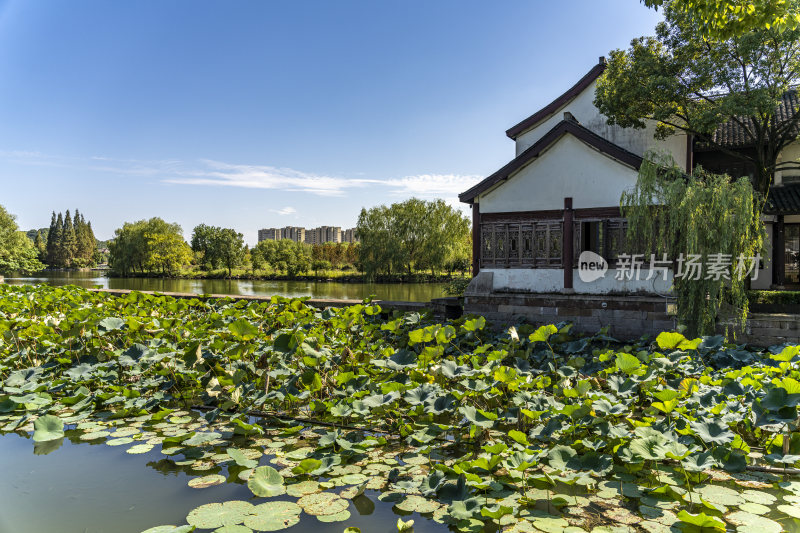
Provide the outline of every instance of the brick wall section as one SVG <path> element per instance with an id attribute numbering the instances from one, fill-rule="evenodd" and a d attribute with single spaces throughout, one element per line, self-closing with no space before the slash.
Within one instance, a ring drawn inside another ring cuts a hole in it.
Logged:
<path id="1" fill-rule="evenodd" d="M 744 328 L 739 327 L 735 322 L 729 319 L 720 320 L 717 329 L 718 333 L 724 333 L 727 326 L 730 337 L 730 332 L 735 333 L 735 342 L 740 343 L 747 343 L 756 346 L 764 347 L 786 343 L 791 344 L 800 344 L 800 315 L 794 314 L 777 314 L 751 313 Z"/>
<path id="2" fill-rule="evenodd" d="M 573 322 L 575 331 L 590 333 L 596 332 L 603 327 L 608 326 L 610 334 L 621 339 L 633 339 L 645 335 L 656 335 L 662 331 L 675 329 L 674 317 L 667 313 L 667 299 L 653 296 L 627 296 L 564 294 L 542 294 L 502 292 L 494 292 L 489 294 L 465 296 L 465 313 L 473 313 L 485 316 L 490 321 L 507 324 L 523 321 L 535 324 L 555 323 L 563 321 Z"/>

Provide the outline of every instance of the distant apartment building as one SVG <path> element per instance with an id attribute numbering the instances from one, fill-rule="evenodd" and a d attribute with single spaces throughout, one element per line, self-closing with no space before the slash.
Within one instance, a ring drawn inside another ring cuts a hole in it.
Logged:
<path id="1" fill-rule="evenodd" d="M 305 242 L 311 244 L 321 244 L 329 242 L 338 243 L 342 242 L 342 232 L 341 227 L 326 226 L 322 226 L 317 228 L 311 229 L 306 231 Z"/>
<path id="2" fill-rule="evenodd" d="M 356 233 L 356 228 L 351 228 L 343 231 L 342 234 L 342 238 L 341 242 L 348 243 L 354 243 L 359 242 Z"/>
<path id="3" fill-rule="evenodd" d="M 287 226 L 283 228 L 276 228 L 260 229 L 258 232 L 258 241 L 260 242 L 264 240 L 280 240 L 285 239 L 297 242 L 305 242 L 306 238 L 306 230 L 302 227 Z"/>
<path id="4" fill-rule="evenodd" d="M 266 240 L 281 240 L 281 229 L 277 228 L 258 229 L 258 242 Z"/>
<path id="5" fill-rule="evenodd" d="M 309 244 L 340 243 L 352 243 L 359 242 L 356 232 L 356 228 L 352 228 L 344 230 L 337 226 L 323 226 L 311 229 L 307 229 L 300 227 L 287 226 L 283 228 L 270 228 L 258 230 L 258 241 L 287 239 L 297 242 L 304 242 Z"/>

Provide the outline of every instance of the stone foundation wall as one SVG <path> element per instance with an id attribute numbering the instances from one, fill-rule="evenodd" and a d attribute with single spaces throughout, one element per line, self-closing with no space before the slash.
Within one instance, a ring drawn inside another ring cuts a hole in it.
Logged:
<path id="1" fill-rule="evenodd" d="M 735 333 L 735 343 L 746 343 L 761 347 L 784 344 L 800 344 L 800 314 L 779 314 L 751 313 L 744 328 L 739 327 L 733 320 L 721 320 L 717 326 L 718 333 L 724 334 L 727 326 L 729 338 L 731 332 Z"/>
<path id="2" fill-rule="evenodd" d="M 673 316 L 667 312 L 668 300 L 662 297 L 558 294 L 506 293 L 497 292 L 483 295 L 465 295 L 464 312 L 481 315 L 493 322 L 508 324 L 519 322 L 527 322 L 536 324 L 555 323 L 563 321 L 573 322 L 576 332 L 595 333 L 601 328 L 609 326 L 609 334 L 620 339 L 632 339 L 645 335 L 656 335 L 662 331 L 674 329 L 676 325 Z"/>

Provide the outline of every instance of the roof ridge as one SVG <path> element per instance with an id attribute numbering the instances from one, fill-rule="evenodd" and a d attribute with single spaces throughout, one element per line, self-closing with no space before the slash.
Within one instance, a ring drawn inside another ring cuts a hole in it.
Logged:
<path id="1" fill-rule="evenodd" d="M 606 63 L 605 58 L 601 56 L 597 64 L 592 67 L 582 78 L 566 91 L 551 102 L 528 117 L 510 128 L 506 131 L 506 135 L 510 138 L 514 139 L 520 134 L 534 126 L 557 111 L 578 95 L 603 73 L 606 67 Z"/>
<path id="2" fill-rule="evenodd" d="M 641 157 L 593 132 L 573 119 L 564 118 L 531 146 L 525 150 L 500 169 L 471 188 L 459 195 L 459 201 L 469 203 L 477 196 L 496 184 L 508 178 L 512 174 L 540 155 L 544 151 L 559 140 L 565 134 L 570 133 L 579 140 L 593 147 L 602 153 L 634 168 L 638 169 L 642 162 Z"/>

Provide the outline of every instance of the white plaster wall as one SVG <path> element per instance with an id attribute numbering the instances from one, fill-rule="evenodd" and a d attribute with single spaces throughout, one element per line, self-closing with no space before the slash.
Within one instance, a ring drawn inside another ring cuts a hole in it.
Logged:
<path id="1" fill-rule="evenodd" d="M 624 128 L 608 125 L 606 117 L 600 113 L 593 103 L 596 86 L 596 80 L 582 92 L 552 115 L 533 128 L 518 136 L 516 140 L 516 155 L 520 154 L 537 141 L 562 120 L 565 112 L 570 112 L 580 124 L 615 144 L 641 156 L 648 150 L 666 151 L 672 155 L 678 165 L 683 166 L 686 160 L 686 136 L 682 134 L 677 134 L 665 140 L 656 140 L 653 136 L 655 129 L 655 123 L 650 123 L 647 128 L 643 129 Z"/>
<path id="2" fill-rule="evenodd" d="M 616 280 L 617 269 L 609 269 L 603 278 L 587 283 L 581 280 L 577 270 L 573 270 L 573 288 L 575 293 L 584 294 L 632 293 L 667 294 L 671 292 L 673 276 L 671 271 L 668 272 L 667 281 L 663 280 L 661 275 L 657 272 L 652 280 L 646 280 L 649 270 L 645 269 L 641 270 L 639 280 Z M 515 290 L 539 293 L 559 293 L 563 291 L 563 271 L 559 269 L 482 269 L 482 271 L 493 273 L 493 290 Z"/>
<path id="3" fill-rule="evenodd" d="M 783 162 L 795 161 L 796 163 L 800 158 L 800 143 L 796 142 L 789 145 L 780 153 L 778 161 Z M 775 173 L 774 181 L 774 185 L 782 185 L 782 178 L 783 174 L 790 176 L 795 176 L 800 175 L 800 170 L 787 170 L 785 171 L 779 171 Z"/>
<path id="4" fill-rule="evenodd" d="M 524 167 L 496 188 L 479 196 L 480 213 L 563 209 L 563 198 L 572 196 L 574 208 L 619 206 L 622 191 L 634 186 L 637 178 L 637 171 L 599 152 L 571 135 L 566 134 L 538 158 Z"/>

